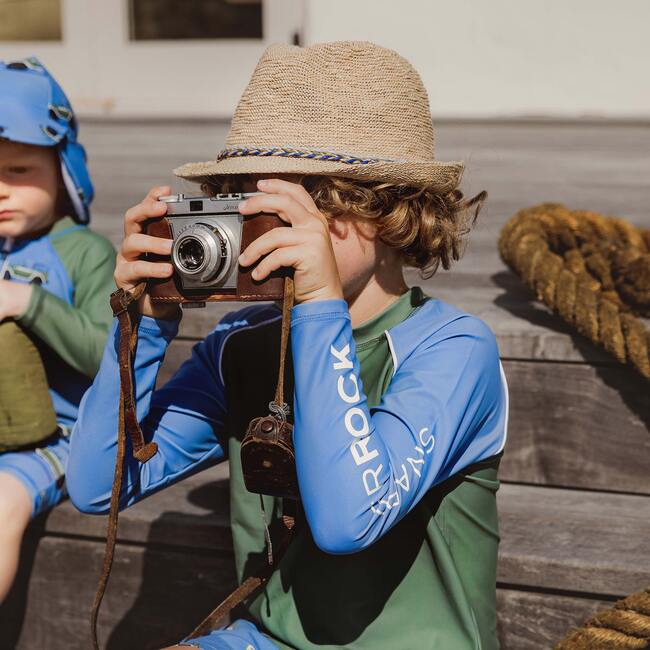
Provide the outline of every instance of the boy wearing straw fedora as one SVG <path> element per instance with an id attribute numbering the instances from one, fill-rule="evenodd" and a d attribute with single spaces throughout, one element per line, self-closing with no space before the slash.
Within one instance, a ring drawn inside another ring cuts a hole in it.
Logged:
<path id="1" fill-rule="evenodd" d="M 403 266 L 417 267 L 427 277 L 459 257 L 469 212 L 485 195 L 466 200 L 458 189 L 463 164 L 436 162 L 428 97 L 416 70 L 397 53 L 367 42 L 336 42 L 306 47 L 271 45 L 263 55 L 237 107 L 226 144 L 214 161 L 186 164 L 175 172 L 213 192 L 260 191 L 239 207 L 242 215 L 273 212 L 292 227 L 272 229 L 253 241 L 238 258 L 242 267 L 257 264 L 254 277 L 261 281 L 281 266 L 294 268 L 295 304 L 291 311 L 289 391 L 300 502 L 293 539 L 262 589 L 246 600 L 230 626 L 188 638 L 175 647 L 222 648 L 496 648 L 495 580 L 498 537 L 496 508 L 497 470 L 507 431 L 507 388 L 493 332 L 479 319 L 405 284 Z M 238 579 L 243 583 L 265 559 L 265 529 L 258 496 L 245 489 L 239 452 L 243 432 L 251 418 L 265 413 L 277 366 L 281 311 L 276 304 L 257 304 L 226 315 L 166 385 L 154 388 L 165 350 L 178 331 L 179 307 L 154 303 L 146 295 L 139 300 L 138 344 L 134 364 L 138 416 L 146 439 L 158 443 L 157 453 L 142 467 L 134 462 L 124 474 L 123 508 L 176 481 L 228 458 L 230 464 L 231 520 Z M 67 485 L 73 502 L 84 512 L 105 513 L 110 499 L 119 398 L 115 327 L 97 377 L 84 399 L 71 443 Z M 145 235 L 142 224 L 165 213 L 167 204 L 155 200 L 171 190 L 160 186 L 125 214 L 125 237 L 115 273 L 116 284 L 128 292 L 146 278 L 168 278 L 173 271 L 171 264 L 141 260 L 142 253 L 169 255 L 172 242 Z M 284 512 L 281 500 L 264 497 L 272 535 Z"/>

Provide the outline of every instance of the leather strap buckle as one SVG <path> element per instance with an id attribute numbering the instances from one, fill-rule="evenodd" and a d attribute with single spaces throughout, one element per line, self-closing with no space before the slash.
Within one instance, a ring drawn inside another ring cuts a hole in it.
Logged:
<path id="1" fill-rule="evenodd" d="M 133 296 L 122 288 L 120 288 L 110 294 L 110 305 L 114 316 L 118 316 L 128 310 L 129 306 L 133 303 Z"/>
<path id="2" fill-rule="evenodd" d="M 143 294 L 147 284 L 143 282 L 134 287 L 132 291 L 127 291 L 122 288 L 118 288 L 117 290 L 110 294 L 110 303 L 114 316 L 119 316 L 128 310 L 132 304 L 138 300 Z"/>

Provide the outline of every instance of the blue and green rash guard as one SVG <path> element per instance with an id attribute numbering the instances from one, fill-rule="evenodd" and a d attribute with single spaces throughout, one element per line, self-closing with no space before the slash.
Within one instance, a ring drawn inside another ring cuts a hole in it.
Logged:
<path id="1" fill-rule="evenodd" d="M 497 648 L 495 595 L 498 530 L 496 509 L 497 471 L 507 432 L 508 392 L 495 338 L 484 322 L 413 287 L 373 319 L 353 329 L 345 300 L 325 300 L 293 306 L 290 348 L 296 466 L 305 520 L 265 589 L 248 603 L 248 615 L 266 639 L 280 648 L 438 648 L 442 649 Z M 182 478 L 230 458 L 231 520 L 238 577 L 241 581 L 262 563 L 266 546 L 258 496 L 245 491 L 238 448 L 249 418 L 267 413 L 277 369 L 281 313 L 277 305 L 254 305 L 226 315 L 166 384 L 155 390 L 156 377 L 167 347 L 178 331 L 178 322 L 141 317 L 134 367 L 138 415 L 147 438 L 158 442 L 158 453 L 144 466 L 130 460 L 121 497 L 124 508 Z M 72 437 L 67 479 L 71 500 L 86 513 L 108 512 L 115 455 L 119 392 L 116 331 L 114 326 L 96 379 L 84 398 Z M 267 497 L 266 512 L 281 516 L 281 501 Z"/>

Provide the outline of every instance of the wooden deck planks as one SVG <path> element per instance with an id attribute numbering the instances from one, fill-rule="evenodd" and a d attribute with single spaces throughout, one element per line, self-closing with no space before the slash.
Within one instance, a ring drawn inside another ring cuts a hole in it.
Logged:
<path id="1" fill-rule="evenodd" d="M 545 589 L 621 595 L 650 583 L 650 499 L 640 496 L 506 484 L 502 485 L 498 493 L 501 537 L 499 583 L 524 587 L 534 585 Z M 124 511 L 120 517 L 119 542 L 130 545 L 152 544 L 196 551 L 230 553 L 231 547 L 228 517 L 227 466 L 224 464 L 180 483 Z M 105 532 L 106 517 L 77 515 L 69 502 L 52 512 L 44 526 L 44 533 L 58 537 L 78 537 L 100 542 Z"/>
<path id="2" fill-rule="evenodd" d="M 499 632 L 504 650 L 549 647 L 569 629 L 612 600 L 649 584 L 650 494 L 650 402 L 642 380 L 567 327 L 540 304 L 500 260 L 495 243 L 501 226 L 518 208 L 550 200 L 625 217 L 650 228 L 650 128 L 642 125 L 561 123 L 445 122 L 438 127 L 438 158 L 467 160 L 464 188 L 470 194 L 487 188 L 490 195 L 462 260 L 449 272 L 442 271 L 425 282 L 409 271 L 408 284 L 420 284 L 428 294 L 482 317 L 495 333 L 511 390 L 510 436 L 499 477 L 506 482 L 498 494 L 502 537 L 498 581 Z M 228 590 L 234 580 L 228 519 L 227 467 L 221 466 L 197 475 L 134 506 L 122 514 L 116 567 L 100 625 L 109 649 L 155 648 L 178 639 Z M 67 502 L 31 527 L 17 589 L 0 611 L 0 650 L 46 647 L 50 650 L 88 648 L 87 614 L 100 564 L 106 518 L 80 515 Z M 81 128 L 97 190 L 93 226 L 119 245 L 124 210 L 141 199 L 150 186 L 171 181 L 170 168 L 187 161 L 211 158 L 224 141 L 227 129 L 224 124 L 169 122 L 84 122 Z M 170 349 L 159 381 L 164 381 L 226 310 L 237 307 L 229 303 L 186 313 L 179 336 Z M 192 184 L 174 181 L 175 191 L 197 192 Z"/>
<path id="3" fill-rule="evenodd" d="M 505 650 L 550 647 L 546 643 L 534 646 L 534 639 L 555 640 L 588 615 L 616 598 L 649 584 L 650 499 L 572 490 L 503 485 L 498 494 L 502 537 L 498 578 L 499 627 Z M 115 565 L 101 620 L 101 632 L 109 650 L 156 648 L 178 639 L 234 585 L 232 554 L 228 543 L 226 465 L 208 471 L 210 481 L 191 478 L 130 508 L 122 513 Z M 27 587 L 27 574 L 19 578 L 20 587 L 0 612 L 0 650 L 11 648 L 6 639 L 16 639 L 22 626 L 18 650 L 46 647 L 50 650 L 88 648 L 87 616 L 101 564 L 105 517 L 80 517 L 67 502 L 31 530 L 25 551 L 34 558 L 23 570 L 32 573 L 23 625 L 19 622 Z"/>

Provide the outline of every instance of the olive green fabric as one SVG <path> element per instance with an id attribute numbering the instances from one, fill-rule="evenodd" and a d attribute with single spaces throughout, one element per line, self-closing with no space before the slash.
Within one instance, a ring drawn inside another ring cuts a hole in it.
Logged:
<path id="1" fill-rule="evenodd" d="M 54 433 L 57 427 L 56 417 L 49 392 L 46 375 L 39 351 L 30 337 L 14 321 L 8 320 L 0 323 L 0 452 L 18 449 L 38 442 Z"/>
<path id="2" fill-rule="evenodd" d="M 342 648 L 369 649 L 493 650 L 498 647 L 496 631 L 496 570 L 498 535 L 496 502 L 498 458 L 492 458 L 459 474 L 431 489 L 412 511 L 376 543 L 361 552 L 345 555 L 326 554 L 316 547 L 305 521 L 300 522 L 290 547 L 263 592 L 251 601 L 246 612 L 280 648 L 305 650 Z M 224 349 L 223 365 L 228 404 L 227 431 L 230 463 L 231 519 L 238 577 L 242 579 L 264 563 L 266 555 L 259 496 L 247 492 L 243 483 L 239 453 L 241 437 L 250 417 L 264 413 L 269 396 L 273 394 L 280 327 L 277 321 L 231 337 Z M 416 286 L 376 317 L 353 330 L 361 372 L 362 385 L 371 407 L 378 404 L 393 375 L 393 363 L 385 332 L 411 315 L 425 297 Z M 265 508 L 275 540 L 280 530 L 281 500 L 265 498 Z M 293 386 L 289 380 L 285 395 L 292 396 Z"/>

